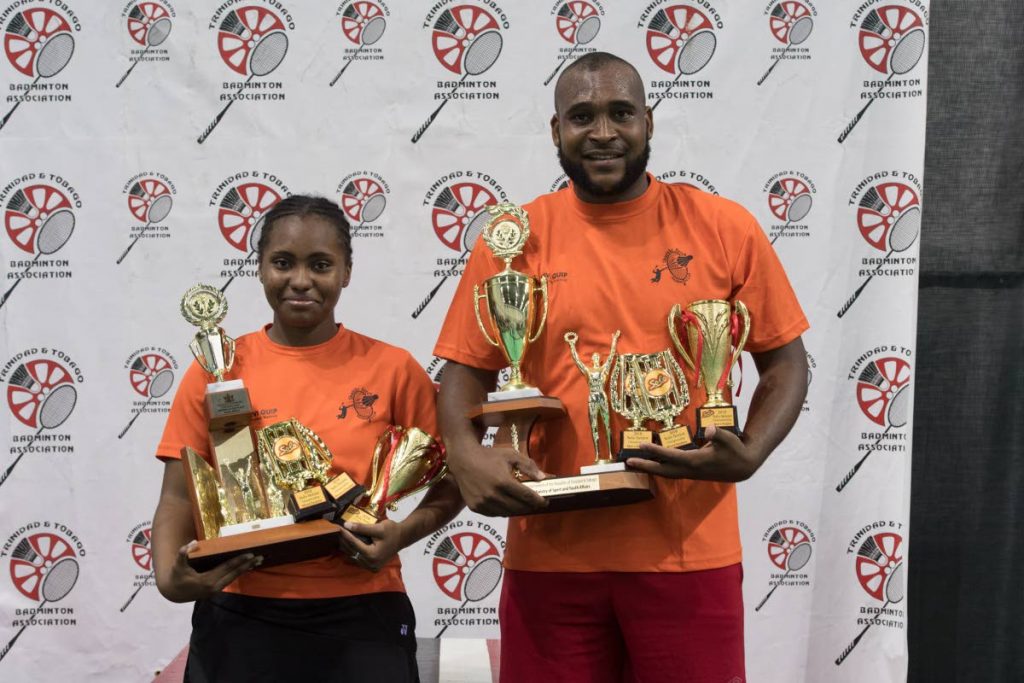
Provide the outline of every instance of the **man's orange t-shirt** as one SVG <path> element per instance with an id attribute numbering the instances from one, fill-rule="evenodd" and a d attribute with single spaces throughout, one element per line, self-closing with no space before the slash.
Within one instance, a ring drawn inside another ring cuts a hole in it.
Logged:
<path id="1" fill-rule="evenodd" d="M 376 440 L 389 425 L 414 426 L 436 435 L 435 387 L 409 352 L 340 327 L 330 341 L 310 347 L 286 347 L 270 341 L 266 329 L 237 338 L 235 364 L 226 379 L 243 379 L 253 406 L 253 431 L 293 417 L 320 436 L 333 454 L 333 472 L 346 471 L 354 480 L 368 487 L 371 479 L 370 467 Z M 376 574 L 335 555 L 313 560 L 250 571 L 225 590 L 254 596 L 282 598 L 323 598 L 389 591 L 405 591 L 397 556 Z M 182 446 L 190 446 L 210 461 L 210 451 L 204 397 L 209 377 L 194 361 L 180 383 L 156 455 L 163 459 L 179 459 Z"/>
<path id="2" fill-rule="evenodd" d="M 566 404 L 566 417 L 535 425 L 529 452 L 545 472 L 560 475 L 578 474 L 581 466 L 594 463 L 588 408 L 588 382 L 571 357 L 564 333 L 576 331 L 579 357 L 587 364 L 595 351 L 606 360 L 615 330 L 621 330 L 617 353 L 646 353 L 673 349 L 666 322 L 671 306 L 706 299 L 741 300 L 750 309 L 751 331 L 746 349 L 756 353 L 778 348 L 797 338 L 809 326 L 777 258 L 755 219 L 739 205 L 686 185 L 663 184 L 650 176 L 650 185 L 639 199 L 613 204 L 590 204 L 579 201 L 571 187 L 539 198 L 527 205 L 531 232 L 522 255 L 512 262 L 513 269 L 536 276 L 547 275 L 549 298 L 548 323 L 537 341 L 528 348 L 523 366 L 524 380 Z M 510 518 L 506 564 L 510 569 L 573 572 L 612 571 L 691 571 L 723 567 L 741 561 L 735 489 L 732 483 L 654 478 L 655 496 L 651 501 L 619 507 Z M 479 239 L 468 262 L 433 353 L 476 368 L 499 369 L 507 365 L 500 351 L 485 340 L 474 317 L 473 287 L 501 270 L 503 265 Z M 688 369 L 691 404 L 677 422 L 695 428 L 694 411 L 707 398 Z M 613 413 L 613 449 L 629 422 Z"/>

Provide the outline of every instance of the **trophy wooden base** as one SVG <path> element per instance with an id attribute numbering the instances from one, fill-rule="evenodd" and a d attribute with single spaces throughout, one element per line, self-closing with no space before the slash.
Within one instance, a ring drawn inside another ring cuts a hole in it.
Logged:
<path id="1" fill-rule="evenodd" d="M 546 508 L 529 514 L 540 514 L 625 505 L 649 500 L 654 497 L 649 476 L 645 473 L 625 471 L 624 470 L 553 478 L 537 482 L 524 482 L 524 484 L 544 497 L 549 503 Z"/>
<path id="2" fill-rule="evenodd" d="M 340 529 L 339 525 L 323 520 L 314 520 L 305 522 L 229 536 L 198 541 L 198 547 L 188 554 L 188 563 L 198 571 L 206 571 L 232 558 L 245 553 L 251 553 L 263 556 L 262 568 L 311 559 L 338 552 Z"/>
<path id="3" fill-rule="evenodd" d="M 706 427 L 714 425 L 719 428 L 728 430 L 738 435 L 740 434 L 738 423 L 738 415 L 736 407 L 732 405 L 724 406 L 702 407 L 697 410 L 696 420 L 697 426 L 697 439 L 704 440 Z"/>

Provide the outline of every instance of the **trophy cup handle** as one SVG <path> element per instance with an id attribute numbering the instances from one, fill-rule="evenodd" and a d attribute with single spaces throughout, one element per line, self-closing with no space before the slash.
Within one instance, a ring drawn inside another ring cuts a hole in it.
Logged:
<path id="1" fill-rule="evenodd" d="M 697 372 L 694 362 L 687 353 L 684 345 L 681 341 L 676 330 L 676 319 L 682 317 L 682 310 L 681 305 L 677 303 L 671 308 L 668 318 L 668 330 L 673 343 L 675 347 L 686 364 L 692 371 Z"/>
<path id="2" fill-rule="evenodd" d="M 479 285 L 475 284 L 474 287 L 474 311 L 478 325 L 485 338 L 491 345 L 496 347 L 500 346 L 497 341 L 493 339 L 483 323 L 479 307 L 479 303 L 481 299 L 488 300 L 488 295 L 486 290 L 481 294 Z"/>
<path id="3" fill-rule="evenodd" d="M 545 327 L 548 310 L 548 300 L 547 281 L 546 276 L 541 276 L 539 289 L 542 300 L 542 316 L 535 333 L 529 338 L 529 342 L 532 343 L 536 341 Z"/>
<path id="4" fill-rule="evenodd" d="M 222 346 L 225 362 L 225 366 L 228 370 L 233 366 L 235 355 L 235 340 L 231 337 L 225 334 L 222 337 Z"/>
<path id="5" fill-rule="evenodd" d="M 750 330 L 750 318 L 748 309 L 743 302 L 736 300 L 734 304 L 735 313 L 733 315 L 733 330 L 734 352 L 726 372 L 723 374 L 723 378 L 728 378 L 732 368 L 736 363 L 746 343 Z M 743 328 L 741 333 L 736 329 L 740 320 L 743 324 Z M 739 332 L 739 337 L 738 341 L 736 340 L 737 332 Z"/>

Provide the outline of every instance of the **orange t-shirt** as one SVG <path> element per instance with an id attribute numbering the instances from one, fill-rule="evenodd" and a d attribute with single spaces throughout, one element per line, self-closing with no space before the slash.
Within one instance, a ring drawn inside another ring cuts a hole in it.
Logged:
<path id="1" fill-rule="evenodd" d="M 751 331 L 746 350 L 763 353 L 796 339 L 809 326 L 774 252 L 754 218 L 739 205 L 686 185 L 664 184 L 651 177 L 644 195 L 628 202 L 601 205 L 581 202 L 570 188 L 540 197 L 524 207 L 529 215 L 531 233 L 522 254 L 511 263 L 517 271 L 548 279 L 549 309 L 546 328 L 525 354 L 524 379 L 565 404 L 567 417 L 535 425 L 529 451 L 545 472 L 569 476 L 594 460 L 588 409 L 588 382 L 571 357 L 564 332 L 576 331 L 579 357 L 588 365 L 596 351 L 605 362 L 615 330 L 621 330 L 617 353 L 647 353 L 673 349 L 666 322 L 671 306 L 706 299 L 741 300 L 750 309 Z M 509 568 L 536 571 L 692 571 L 726 566 L 741 561 L 735 491 L 733 483 L 655 478 L 655 497 L 651 501 L 620 507 L 510 518 L 506 563 Z M 502 269 L 503 265 L 479 239 L 468 262 L 433 353 L 478 369 L 499 369 L 507 365 L 499 350 L 485 341 L 473 314 L 473 286 Z M 706 398 L 687 369 L 692 403 L 677 421 L 695 427 L 694 411 Z M 612 410 L 613 448 L 619 448 L 619 434 L 629 423 Z"/>
<path id="2" fill-rule="evenodd" d="M 346 471 L 354 480 L 368 487 L 372 455 L 377 439 L 389 425 L 414 426 L 436 435 L 435 386 L 407 351 L 340 327 L 336 335 L 328 341 L 311 347 L 286 347 L 270 341 L 266 329 L 237 338 L 235 364 L 226 379 L 243 379 L 253 406 L 253 431 L 293 417 L 319 435 L 333 454 L 333 472 Z M 313 560 L 250 571 L 225 590 L 259 597 L 307 598 L 336 597 L 386 591 L 405 591 L 397 556 L 376 574 L 334 555 Z M 182 446 L 190 446 L 210 461 L 210 452 L 204 397 L 209 377 L 194 361 L 181 380 L 156 454 L 158 458 L 179 459 Z"/>

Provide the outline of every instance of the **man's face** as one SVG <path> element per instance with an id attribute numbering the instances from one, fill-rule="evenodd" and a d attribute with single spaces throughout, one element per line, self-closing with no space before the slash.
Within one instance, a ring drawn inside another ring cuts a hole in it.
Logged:
<path id="1" fill-rule="evenodd" d="M 551 119 L 552 135 L 562 167 L 573 183 L 577 196 L 585 202 L 604 203 L 626 201 L 642 194 L 647 185 L 645 173 L 649 152 L 649 140 L 653 132 L 653 122 L 650 109 L 645 106 L 642 85 L 634 71 L 624 65 L 613 63 L 592 72 L 582 69 L 572 70 L 561 79 L 556 90 L 556 115 Z"/>

